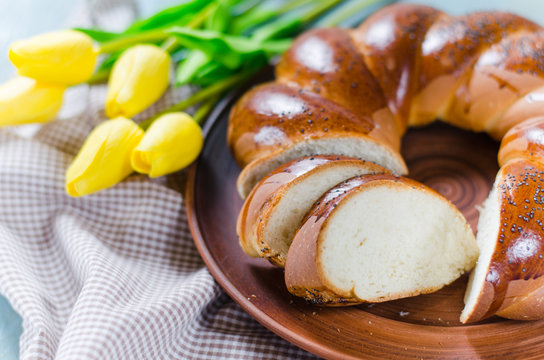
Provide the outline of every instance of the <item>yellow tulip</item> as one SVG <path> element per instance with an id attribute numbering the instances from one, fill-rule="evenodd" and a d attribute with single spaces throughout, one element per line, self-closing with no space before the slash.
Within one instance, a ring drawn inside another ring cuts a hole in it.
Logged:
<path id="1" fill-rule="evenodd" d="M 132 172 L 130 161 L 130 156 L 133 150 L 140 141 L 144 133 L 142 129 L 130 119 L 120 117 L 105 121 L 98 126 L 90 133 L 79 152 L 67 170 L 65 187 L 68 194 L 75 197 L 87 195 L 112 186 L 121 181 Z"/>
<path id="2" fill-rule="evenodd" d="M 105 107 L 106 115 L 111 118 L 118 116 L 131 117 L 140 112 L 155 102 L 164 92 L 168 86 L 168 79 L 170 63 L 170 57 L 168 53 L 156 46 L 152 45 L 136 45 L 125 51 L 115 63 L 109 78 L 108 90 Z"/>
<path id="3" fill-rule="evenodd" d="M 162 116 L 154 121 L 146 132 L 141 141 L 132 153 L 131 160 L 133 169 L 141 173 L 149 174 L 150 177 L 157 177 L 177 171 L 185 167 L 195 160 L 202 148 L 203 142 L 203 138 L 200 126 L 188 115 L 184 113 L 171 113 Z"/>
<path id="4" fill-rule="evenodd" d="M 67 85 L 73 85 L 87 81 L 93 73 L 98 53 L 94 47 L 92 39 L 82 32 L 71 30 L 64 30 L 40 35 L 24 40 L 14 42 L 11 46 L 9 52 L 9 57 L 20 75 L 29 77 L 44 82 Z"/>
<path id="5" fill-rule="evenodd" d="M 15 77 L 15 78 L 1 85 L 0 86 L 0 126 L 11 125 L 18 125 L 27 123 L 44 122 L 52 119 L 57 113 L 61 107 L 65 87 L 63 86 L 45 84 L 29 78 L 23 77 Z"/>

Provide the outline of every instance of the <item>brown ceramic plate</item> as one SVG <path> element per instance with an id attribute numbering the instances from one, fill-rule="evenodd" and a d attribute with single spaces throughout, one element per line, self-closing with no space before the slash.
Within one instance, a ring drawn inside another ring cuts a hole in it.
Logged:
<path id="1" fill-rule="evenodd" d="M 260 259 L 254 259 L 245 255 L 239 245 L 235 230 L 236 218 L 242 203 L 235 189 L 236 178 L 240 170 L 229 153 L 225 141 L 229 109 L 237 95 L 233 95 L 218 106 L 208 120 L 205 130 L 207 137 L 202 154 L 190 171 L 186 191 L 186 198 L 189 223 L 197 248 L 214 277 L 232 298 L 255 319 L 283 338 L 317 355 L 328 358 L 407 359 L 421 358 L 452 359 L 469 358 L 542 359 L 544 352 L 544 322 L 523 322 L 507 320 L 496 317 L 474 325 L 463 326 L 457 321 L 463 305 L 463 294 L 466 281 L 465 277 L 436 293 L 384 303 L 342 308 L 324 308 L 308 304 L 288 294 L 283 279 L 283 271 Z M 425 128 L 410 130 L 404 138 L 402 152 L 410 170 L 410 177 L 429 185 L 447 197 L 460 208 L 475 230 L 478 216 L 476 206 L 486 198 L 497 171 L 496 156 L 498 144 L 486 136 L 463 131 L 443 124 L 438 123 Z"/>

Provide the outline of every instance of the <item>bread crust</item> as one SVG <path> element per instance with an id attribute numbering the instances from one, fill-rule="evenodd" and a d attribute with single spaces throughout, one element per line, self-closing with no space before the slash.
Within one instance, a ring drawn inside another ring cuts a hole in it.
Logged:
<path id="1" fill-rule="evenodd" d="M 495 314 L 515 319 L 539 319 L 544 317 L 544 307 L 540 304 L 544 298 L 544 193 L 540 193 L 544 180 L 544 167 L 528 160 L 518 160 L 510 162 L 501 168 L 497 176 L 496 189 L 500 210 L 500 226 L 495 238 L 486 240 L 493 242 L 494 250 L 490 261 L 486 266 L 485 282 L 474 306 L 461 320 L 465 323 L 476 322 Z"/>
<path id="2" fill-rule="evenodd" d="M 427 6 L 411 4 L 398 4 L 394 6 L 386 7 L 372 15 L 358 27 L 350 32 L 351 36 L 363 55 L 365 62 L 382 89 L 388 102 L 388 106 L 396 117 L 401 134 L 406 130 L 410 116 L 410 109 L 414 97 L 419 91 L 418 74 L 421 61 L 420 50 L 426 34 L 437 18 L 446 14 L 438 10 Z"/>
<path id="3" fill-rule="evenodd" d="M 323 251 L 321 245 L 323 241 L 322 236 L 325 232 L 332 213 L 341 208 L 349 198 L 355 196 L 360 192 L 376 186 L 403 186 L 414 191 L 425 191 L 443 199 L 454 209 L 456 208 L 436 192 L 420 183 L 407 178 L 386 174 L 378 174 L 374 175 L 364 175 L 347 180 L 333 188 L 323 195 L 309 212 L 295 236 L 288 253 L 285 271 L 285 280 L 288 291 L 294 295 L 302 297 L 315 304 L 330 306 L 338 306 L 353 305 L 368 302 L 381 302 L 411 296 L 433 292 L 442 287 L 421 288 L 412 292 L 398 293 L 371 299 L 359 299 L 352 290 L 347 292 L 335 286 L 323 271 L 321 260 Z"/>
<path id="4" fill-rule="evenodd" d="M 518 124 L 508 131 L 502 139 L 498 155 L 499 164 L 502 166 L 509 162 L 521 159 L 525 159 L 542 164 L 544 157 L 544 116 L 537 116 L 539 117 L 530 118 Z"/>
<path id="5" fill-rule="evenodd" d="M 495 11 L 489 12 L 478 12 L 456 17 L 446 15 L 440 16 L 428 30 L 421 48 L 422 57 L 419 77 L 418 94 L 413 101 L 410 124 L 421 125 L 431 122 L 438 117 L 466 129 L 473 129 L 471 119 L 463 115 L 468 105 L 464 104 L 467 94 L 458 91 L 461 85 L 469 83 L 474 67 L 484 52 L 494 44 L 519 31 L 525 31 L 532 32 L 538 30 L 539 26 L 528 20 L 510 13 Z M 457 94 L 459 94 L 458 105 L 462 112 L 457 111 L 453 113 L 460 116 L 449 116 L 449 110 Z M 496 64 L 498 68 L 502 64 Z"/>
<path id="6" fill-rule="evenodd" d="M 359 167 L 361 173 L 387 173 L 387 170 L 375 164 L 349 157 L 333 155 L 316 155 L 297 159 L 281 166 L 269 174 L 263 179 L 254 188 L 244 203 L 238 217 L 237 226 L 237 233 L 243 250 L 249 255 L 255 257 L 263 257 L 279 267 L 285 267 L 285 255 L 268 243 L 264 234 L 264 229 L 277 205 L 288 190 L 304 181 L 311 176 L 317 176 L 333 168 L 339 169 L 343 167 Z"/>
<path id="7" fill-rule="evenodd" d="M 509 107 L 500 119 L 489 131 L 489 134 L 495 139 L 503 139 L 506 133 L 517 125 L 529 119 L 542 116 L 542 110 L 544 107 L 544 86 L 533 91 L 516 101 L 513 105 Z"/>
<path id="8" fill-rule="evenodd" d="M 316 94 L 339 105 L 353 113 L 371 120 L 374 127 L 368 136 L 384 141 L 397 152 L 400 148 L 400 130 L 388 106 L 381 88 L 367 67 L 362 54 L 358 50 L 347 31 L 336 28 L 309 30 L 296 38 L 292 46 L 285 52 L 276 68 L 276 81 L 280 83 L 290 85 L 307 92 Z"/>

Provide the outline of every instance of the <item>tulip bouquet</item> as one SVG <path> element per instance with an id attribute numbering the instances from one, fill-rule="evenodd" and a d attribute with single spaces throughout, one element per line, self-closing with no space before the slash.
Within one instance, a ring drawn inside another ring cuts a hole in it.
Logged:
<path id="1" fill-rule="evenodd" d="M 224 92 L 238 85 L 286 49 L 295 35 L 310 25 L 332 26 L 362 9 L 390 2 L 385 0 L 272 0 L 187 0 L 181 4 L 163 10 L 145 19 L 137 20 L 123 32 L 109 32 L 98 29 L 78 29 L 58 31 L 15 42 L 10 46 L 9 57 L 17 69 L 17 77 L 0 86 L 0 126 L 50 121 L 62 106 L 63 92 L 70 86 L 109 81 L 105 104 L 105 113 L 108 118 L 91 131 L 79 152 L 66 172 L 66 192 L 72 196 L 84 196 L 115 185 L 134 171 L 156 177 L 177 171 L 187 166 L 198 156 L 203 144 L 200 123 Z M 175 85 L 196 84 L 200 89 L 188 98 L 137 124 L 131 118 L 146 109 L 161 97 L 168 87 L 172 64 L 176 67 Z M 198 110 L 191 116 L 182 111 L 199 104 Z"/>

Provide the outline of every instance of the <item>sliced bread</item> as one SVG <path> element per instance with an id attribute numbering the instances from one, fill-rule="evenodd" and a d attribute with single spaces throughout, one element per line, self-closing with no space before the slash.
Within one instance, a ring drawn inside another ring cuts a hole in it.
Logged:
<path id="1" fill-rule="evenodd" d="M 433 190 L 413 180 L 386 174 L 382 175 L 366 175 L 350 179 L 329 190 L 312 208 L 294 238 L 288 253 L 285 271 L 285 279 L 288 290 L 295 295 L 303 297 L 312 302 L 327 305 L 345 305 L 366 302 L 381 302 L 435 291 L 452 282 L 475 265 L 478 251 L 473 232 L 463 216 L 449 201 Z"/>
<path id="2" fill-rule="evenodd" d="M 369 174 L 388 173 L 389 171 L 375 164 L 349 157 L 332 155 L 315 155 L 301 158 L 290 162 L 276 169 L 266 177 L 255 187 L 246 200 L 239 214 L 237 225 L 237 231 L 242 248 L 248 255 L 256 257 L 264 257 L 274 264 L 283 267 L 285 263 L 287 252 L 295 232 L 299 227 L 303 218 L 311 207 L 322 194 L 342 181 L 358 175 Z"/>

